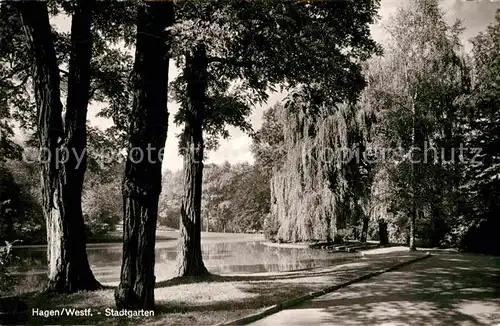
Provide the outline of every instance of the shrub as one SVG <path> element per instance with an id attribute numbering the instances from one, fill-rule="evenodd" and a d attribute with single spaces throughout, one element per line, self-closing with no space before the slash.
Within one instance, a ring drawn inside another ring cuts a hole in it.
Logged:
<path id="1" fill-rule="evenodd" d="M 15 277 L 10 273 L 9 268 L 12 264 L 12 262 L 17 258 L 14 254 L 13 256 L 12 247 L 14 243 L 19 242 L 17 241 L 9 242 L 5 241 L 5 246 L 0 247 L 0 293 L 5 294 L 12 290 L 13 286 L 15 285 L 16 281 Z"/>

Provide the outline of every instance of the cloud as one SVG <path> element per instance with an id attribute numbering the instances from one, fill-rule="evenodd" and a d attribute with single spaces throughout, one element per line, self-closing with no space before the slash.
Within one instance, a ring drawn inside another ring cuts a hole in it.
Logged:
<path id="1" fill-rule="evenodd" d="M 208 158 L 207 163 L 212 163 L 219 164 L 223 163 L 227 161 L 231 163 L 253 162 L 253 157 L 250 150 L 251 140 L 249 136 L 243 134 L 237 137 L 232 137 L 232 139 L 224 140 L 221 141 L 220 147 L 217 151 L 208 154 Z"/>

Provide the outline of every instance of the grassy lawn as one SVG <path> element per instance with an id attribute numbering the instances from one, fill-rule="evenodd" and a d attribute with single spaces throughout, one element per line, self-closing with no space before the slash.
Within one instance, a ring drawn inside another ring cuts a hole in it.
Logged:
<path id="1" fill-rule="evenodd" d="M 404 252 L 354 258 L 350 261 L 336 264 L 329 267 L 278 273 L 265 273 L 213 276 L 202 280 L 196 279 L 172 279 L 157 283 L 155 294 L 157 309 L 154 317 L 142 317 L 134 318 L 105 316 L 105 308 L 114 308 L 114 290 L 110 288 L 94 292 L 82 292 L 70 295 L 49 296 L 45 294 L 27 294 L 20 298 L 28 304 L 30 317 L 27 322 L 30 325 L 48 324 L 113 325 L 137 324 L 142 325 L 210 325 L 242 317 L 274 304 L 330 286 L 340 283 L 352 278 L 413 258 L 416 255 Z M 32 308 L 45 309 L 77 308 L 82 309 L 92 308 L 93 316 L 81 317 L 31 317 Z"/>

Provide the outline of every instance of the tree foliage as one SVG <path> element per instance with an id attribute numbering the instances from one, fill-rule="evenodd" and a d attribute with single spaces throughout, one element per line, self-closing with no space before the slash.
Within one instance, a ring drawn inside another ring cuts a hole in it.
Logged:
<path id="1" fill-rule="evenodd" d="M 213 137 L 228 136 L 224 126 L 232 125 L 249 132 L 248 116 L 251 106 L 264 102 L 267 98 L 266 90 L 278 87 L 289 89 L 306 85 L 332 103 L 355 99 L 364 84 L 359 63 L 378 49 L 369 32 L 369 24 L 373 22 L 379 2 L 370 0 L 353 3 L 329 1 L 306 3 L 275 1 L 258 2 L 221 0 L 210 2 L 184 2 L 177 5 L 178 21 L 171 29 L 174 40 L 173 55 L 182 72 L 174 83 L 174 96 L 181 106 L 175 121 L 184 123 L 184 131 L 181 138 L 181 148 L 184 156 L 185 182 L 185 195 L 181 208 L 181 235 L 184 240 L 179 256 L 179 275 L 199 275 L 207 272 L 202 262 L 199 236 L 203 171 L 202 163 L 205 145 L 203 132 Z"/>
<path id="2" fill-rule="evenodd" d="M 291 93 L 275 124 L 264 121 L 263 128 L 256 133 L 263 141 L 257 141 L 253 148 L 257 163 L 272 173 L 271 213 L 265 222 L 266 235 L 271 239 L 283 241 L 330 240 L 347 235 L 351 238 L 362 238 L 368 231 L 371 237 L 380 237 L 379 231 L 387 229 L 390 241 L 415 245 L 415 238 L 423 245 L 461 246 L 470 250 L 496 250 L 491 233 L 499 219 L 493 217 L 497 202 L 498 106 L 498 19 L 473 40 L 473 53 L 470 57 L 465 54 L 460 39 L 462 28 L 459 22 L 448 26 L 437 1 L 421 0 L 397 12 L 387 26 L 388 41 L 384 45 L 384 54 L 362 64 L 367 83 L 356 103 L 346 100 L 343 105 L 324 101 L 323 87 L 304 87 Z M 341 149 L 347 149 L 358 157 L 347 159 Z M 482 154 L 475 155 L 479 147 Z M 363 225 L 359 233 L 360 220 Z"/>
<path id="3" fill-rule="evenodd" d="M 37 244 L 46 242 L 45 223 L 42 208 L 42 198 L 39 189 L 39 168 L 32 164 L 16 160 L 10 160 L 0 169 L 2 177 L 0 182 L 1 202 L 10 201 L 8 207 L 12 210 L 10 231 L 4 230 L 2 234 L 2 239 L 11 241 L 16 240 L 20 240 L 26 244 L 35 243 Z"/>
<path id="4" fill-rule="evenodd" d="M 255 165 L 245 164 L 230 164 L 226 162 L 220 165 L 208 164 L 204 167 L 205 175 L 203 183 L 202 206 L 203 210 L 201 219 L 203 231 L 218 232 L 256 232 L 261 230 L 264 217 L 269 213 L 269 181 L 262 172 Z M 162 195 L 160 196 L 159 217 L 159 224 L 167 227 L 178 228 L 182 195 L 182 171 L 172 172 L 167 170 L 163 175 Z"/>
<path id="5" fill-rule="evenodd" d="M 341 229 L 346 229 L 347 223 L 356 224 L 359 217 L 353 214 L 361 196 L 357 191 L 356 183 L 361 182 L 363 163 L 359 157 L 348 157 L 346 151 L 360 146 L 359 131 L 359 115 L 355 105 L 339 105 L 334 109 L 320 102 L 315 106 L 310 104 L 315 102 L 314 93 L 299 93 L 291 94 L 288 100 L 282 120 L 286 156 L 282 167 L 273 175 L 271 189 L 271 214 L 267 223 L 272 229 L 273 239 L 283 241 L 332 240 L 342 235 Z"/>
<path id="6" fill-rule="evenodd" d="M 499 254 L 500 250 L 494 229 L 498 230 L 499 223 L 498 212 L 500 181 L 499 177 L 500 173 L 499 152 L 500 138 L 500 85 L 499 80 L 500 70 L 500 11 L 498 9 L 494 21 L 482 32 L 472 40 L 473 46 L 472 60 L 473 70 L 471 95 L 465 98 L 465 105 L 473 114 L 467 132 L 466 143 L 468 147 L 480 149 L 480 153 L 469 153 L 469 159 L 474 162 L 466 167 L 464 173 L 465 183 L 462 187 L 462 207 L 458 222 L 453 229 L 455 234 L 462 235 L 460 244 L 462 248 L 474 251 L 493 253 Z"/>
<path id="7" fill-rule="evenodd" d="M 392 19 L 387 29 L 390 38 L 384 50 L 384 57 L 373 63 L 372 78 L 370 104 L 378 116 L 378 122 L 375 127 L 378 146 L 383 150 L 391 149 L 401 154 L 377 165 L 377 173 L 387 173 L 389 182 L 387 186 L 389 203 L 379 203 L 383 206 L 389 206 L 391 211 L 400 222 L 397 232 L 403 242 L 406 241 L 404 234 L 410 239 L 410 246 L 414 245 L 415 232 L 421 234 L 425 224 L 434 229 L 437 239 L 426 239 L 437 246 L 447 230 L 437 230 L 447 217 L 456 219 L 457 191 L 462 164 L 459 160 L 457 151 L 462 140 L 462 129 L 467 115 L 459 99 L 468 93 L 470 85 L 468 68 L 459 39 L 461 28 L 458 22 L 451 27 L 447 24 L 437 2 L 422 0 L 405 9 L 400 9 Z M 420 224 L 419 228 L 415 227 L 415 223 Z"/>

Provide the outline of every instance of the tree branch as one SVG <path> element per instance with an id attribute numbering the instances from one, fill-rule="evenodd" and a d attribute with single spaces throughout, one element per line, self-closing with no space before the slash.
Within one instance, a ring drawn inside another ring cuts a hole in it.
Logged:
<path id="1" fill-rule="evenodd" d="M 89 100 L 93 98 L 95 94 L 95 92 L 101 88 L 101 87 L 105 86 L 106 82 L 102 82 L 100 83 L 94 87 L 90 87 L 89 94 Z"/>
<path id="2" fill-rule="evenodd" d="M 256 62 L 250 61 L 241 61 L 231 58 L 210 57 L 209 57 L 207 59 L 208 63 L 212 63 L 216 62 L 217 63 L 228 64 L 239 67 L 251 68 L 255 63 Z"/>
<path id="3" fill-rule="evenodd" d="M 4 82 L 4 80 L 1 80 L 0 83 L 0 87 L 5 88 L 11 90 L 16 90 L 24 86 L 27 82 L 30 76 L 28 75 L 26 75 L 21 81 L 20 83 L 16 85 L 12 85 Z M 8 78 L 3 78 L 6 79 Z"/>
<path id="4" fill-rule="evenodd" d="M 0 82 L 5 82 L 6 80 L 14 78 L 15 76 L 16 75 L 21 72 L 28 69 L 30 65 L 28 64 L 24 64 L 26 65 L 21 65 L 14 69 L 12 69 L 11 73 L 8 75 L 0 79 Z"/>

